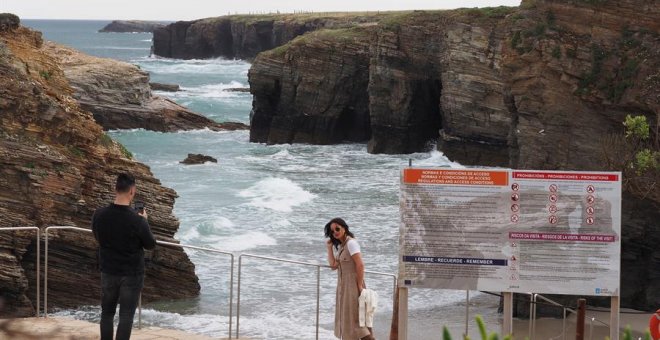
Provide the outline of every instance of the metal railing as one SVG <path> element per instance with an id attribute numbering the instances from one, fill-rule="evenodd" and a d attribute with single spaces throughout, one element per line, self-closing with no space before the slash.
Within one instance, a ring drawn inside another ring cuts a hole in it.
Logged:
<path id="1" fill-rule="evenodd" d="M 576 313 L 576 310 L 566 307 L 559 303 L 540 294 L 534 293 L 529 293 L 530 297 L 530 308 L 529 337 L 528 335 L 529 340 L 533 340 L 535 335 L 536 329 L 537 302 L 539 298 L 540 299 L 552 305 L 562 308 L 563 312 L 562 325 L 562 333 L 555 338 L 561 337 L 565 340 L 566 338 L 566 324 L 567 312 Z"/>
<path id="2" fill-rule="evenodd" d="M 37 227 L 4 227 L 0 229 L 0 231 L 11 230 L 15 231 L 26 230 L 36 230 L 36 248 L 37 248 L 35 264 L 36 266 L 36 317 L 40 317 L 40 261 L 41 263 L 40 254 L 40 229 Z"/>
<path id="3" fill-rule="evenodd" d="M 215 253 L 229 255 L 231 259 L 231 264 L 229 288 L 229 320 L 228 324 L 229 330 L 229 339 L 232 340 L 232 322 L 233 314 L 232 316 L 233 307 L 232 309 L 233 297 L 233 287 L 234 253 L 226 252 L 214 249 L 186 245 L 162 241 L 156 241 L 156 243 L 161 245 L 200 250 Z M 75 230 L 92 233 L 92 230 L 70 226 L 52 226 L 45 229 L 45 273 L 44 296 L 44 314 L 46 318 L 48 315 L 47 303 L 48 285 L 48 250 L 49 230 Z M 141 294 L 138 306 L 138 328 L 141 328 L 141 313 L 142 309 L 141 298 Z"/>
<path id="4" fill-rule="evenodd" d="M 231 340 L 232 338 L 232 315 L 233 307 L 232 309 L 233 297 L 233 289 L 234 267 L 234 254 L 229 252 L 222 251 L 214 249 L 200 247 L 180 244 L 162 241 L 157 241 L 157 243 L 162 245 L 193 249 L 220 254 L 229 255 L 231 259 L 230 269 L 229 292 L 229 323 L 228 321 L 229 332 L 228 330 L 229 335 L 228 339 Z"/>
<path id="5" fill-rule="evenodd" d="M 319 340 L 319 326 L 320 304 L 320 272 L 321 268 L 332 268 L 329 266 L 316 263 L 297 261 L 264 256 L 252 254 L 240 254 L 238 262 L 237 295 L 236 331 L 236 338 L 239 338 L 240 312 L 241 275 L 242 267 L 242 258 L 245 257 L 273 261 L 285 263 L 298 264 L 298 265 L 315 267 L 317 268 L 316 291 L 316 335 L 315 339 Z M 388 276 L 393 278 L 393 299 L 396 293 L 397 276 L 393 274 L 371 271 L 365 271 L 365 274 Z"/>

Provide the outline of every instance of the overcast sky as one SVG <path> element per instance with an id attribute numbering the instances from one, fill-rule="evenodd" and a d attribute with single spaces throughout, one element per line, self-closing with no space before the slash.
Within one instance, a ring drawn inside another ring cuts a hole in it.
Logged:
<path id="1" fill-rule="evenodd" d="M 514 6 L 520 5 L 520 0 L 375 0 L 326 0 L 322 1 L 304 0 L 188 0 L 0 0 L 0 13 L 5 12 L 13 13 L 24 19 L 98 19 L 109 20 L 113 19 L 164 20 L 188 20 L 225 15 L 229 13 L 281 12 L 306 11 L 322 12 L 329 11 L 361 11 L 427 9 L 446 9 L 464 7 Z"/>

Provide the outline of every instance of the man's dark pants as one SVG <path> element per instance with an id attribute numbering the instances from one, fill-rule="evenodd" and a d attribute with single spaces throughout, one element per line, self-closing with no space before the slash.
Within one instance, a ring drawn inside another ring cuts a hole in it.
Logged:
<path id="1" fill-rule="evenodd" d="M 143 286 L 144 278 L 144 274 L 125 276 L 119 276 L 102 273 L 102 299 L 101 304 L 102 310 L 100 326 L 101 340 L 113 340 L 113 320 L 118 302 L 120 306 L 119 315 L 119 323 L 117 329 L 116 340 L 127 340 L 130 338 L 135 311 L 137 306 L 141 290 Z"/>

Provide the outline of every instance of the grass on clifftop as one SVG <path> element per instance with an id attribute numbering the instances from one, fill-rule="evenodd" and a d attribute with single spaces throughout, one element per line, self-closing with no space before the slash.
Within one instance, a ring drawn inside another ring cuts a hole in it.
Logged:
<path id="1" fill-rule="evenodd" d="M 451 10 L 417 10 L 410 12 L 396 14 L 382 20 L 380 24 L 385 28 L 390 30 L 400 28 L 401 26 L 418 25 L 432 23 L 441 23 L 450 20 L 455 20 L 468 22 L 481 23 L 503 19 L 508 15 L 517 11 L 519 7 L 514 7 L 498 6 L 500 7 L 468 8 L 462 8 Z"/>
<path id="2" fill-rule="evenodd" d="M 266 14 L 240 14 L 224 16 L 236 22 L 243 22 L 247 24 L 263 21 L 282 21 L 292 23 L 303 23 L 318 19 L 323 20 L 334 20 L 340 22 L 344 22 L 347 24 L 355 24 L 367 22 L 377 22 L 388 17 L 404 13 L 409 13 L 412 11 L 368 11 L 366 12 L 321 12 L 299 13 L 284 13 L 280 14 L 276 13 Z"/>
<path id="3" fill-rule="evenodd" d="M 284 55 L 286 51 L 294 47 L 302 46 L 310 44 L 316 41 L 328 41 L 328 40 L 340 43 L 349 43 L 355 41 L 355 39 L 366 38 L 370 31 L 364 27 L 351 27 L 353 28 L 330 29 L 325 29 L 309 32 L 297 37 L 286 44 L 277 47 L 265 52 L 261 52 L 274 57 L 280 57 Z"/>

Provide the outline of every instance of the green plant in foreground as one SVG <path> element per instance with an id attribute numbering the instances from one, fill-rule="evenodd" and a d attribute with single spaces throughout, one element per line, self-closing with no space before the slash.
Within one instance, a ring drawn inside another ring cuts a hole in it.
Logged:
<path id="1" fill-rule="evenodd" d="M 475 320 L 482 340 L 498 340 L 499 336 L 497 332 L 492 332 L 488 335 L 485 324 L 481 315 L 476 315 Z M 443 340 L 452 340 L 450 332 L 445 325 L 443 328 Z M 502 340 L 513 340 L 512 336 L 510 334 L 503 337 Z M 465 335 L 464 340 L 470 340 L 469 336 Z"/>

